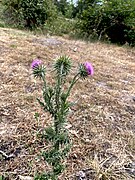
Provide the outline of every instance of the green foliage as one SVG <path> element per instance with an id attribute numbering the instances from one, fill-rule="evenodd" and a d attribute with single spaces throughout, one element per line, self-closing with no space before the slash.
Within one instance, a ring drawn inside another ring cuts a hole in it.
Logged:
<path id="1" fill-rule="evenodd" d="M 55 5 L 57 6 L 58 11 L 62 13 L 64 15 L 65 15 L 67 7 L 68 7 L 68 3 L 67 0 L 61 0 L 57 1 L 57 0 L 55 1 Z"/>
<path id="2" fill-rule="evenodd" d="M 42 25 L 46 22 L 46 20 L 55 18 L 56 14 L 56 9 L 54 5 L 51 0 L 13 0 L 3 0 L 3 3 L 5 7 L 4 13 L 6 18 L 8 19 L 8 22 L 14 23 L 19 26 L 31 28 L 31 29 L 34 28 L 38 27 Z"/>
<path id="3" fill-rule="evenodd" d="M 44 74 L 45 76 L 45 69 L 42 65 L 41 67 L 35 68 L 34 72 L 33 73 L 34 77 L 39 77 L 39 75 L 41 79 Z"/>
<path id="4" fill-rule="evenodd" d="M 61 0 L 57 1 L 59 0 L 54 0 L 54 2 L 58 10 L 58 12 L 67 18 L 72 18 L 73 11 L 74 9 L 74 5 L 72 0 L 70 1 L 65 0 Z"/>
<path id="5" fill-rule="evenodd" d="M 75 25 L 76 21 L 73 19 L 69 19 L 72 18 L 72 12 L 74 8 L 73 2 L 67 3 L 68 5 L 65 12 L 65 15 L 62 15 L 62 14 L 54 4 L 55 1 L 49 0 L 42 0 L 43 3 L 44 2 L 43 6 L 39 3 L 35 7 L 34 3 L 27 3 L 30 1 L 32 2 L 41 1 L 41 0 L 25 0 L 27 1 L 19 0 L 2 0 L 0 11 L 1 18 L 0 21 L 0 26 L 3 27 L 7 26 L 21 28 L 29 28 L 33 30 L 34 28 L 35 33 L 40 33 L 44 34 L 57 35 L 69 34 L 70 35 L 74 34 L 75 30 Z"/>
<path id="6" fill-rule="evenodd" d="M 5 180 L 4 176 L 0 175 L 0 180 Z"/>
<path id="7" fill-rule="evenodd" d="M 125 36 L 129 41 L 130 46 L 135 46 L 135 28 L 133 28 L 129 30 L 126 29 L 125 32 Z"/>
<path id="8" fill-rule="evenodd" d="M 74 7 L 73 16 L 73 17 L 77 17 L 75 16 L 80 17 L 81 16 L 83 11 L 86 10 L 87 10 L 88 6 L 92 6 L 97 2 L 99 1 L 97 0 L 78 0 L 77 3 L 78 4 Z"/>
<path id="9" fill-rule="evenodd" d="M 85 79 L 87 76 L 87 72 L 84 66 L 82 65 L 84 64 L 80 64 L 79 67 L 80 74 L 81 78 Z"/>
<path id="10" fill-rule="evenodd" d="M 0 27 L 5 27 L 5 24 L 3 15 L 4 7 L 2 3 L 0 1 Z"/>
<path id="11" fill-rule="evenodd" d="M 58 35 L 69 34 L 69 35 L 74 33 L 75 31 L 75 27 L 76 21 L 73 19 L 68 19 L 62 16 L 57 16 L 57 18 L 55 20 L 49 21 L 46 22 L 43 28 L 43 32 L 46 33 L 52 34 L 54 35 Z"/>
<path id="12" fill-rule="evenodd" d="M 41 153 L 44 159 L 44 160 L 48 162 L 53 168 L 52 167 L 52 172 L 49 172 L 46 174 L 39 175 L 34 178 L 37 179 L 57 179 L 58 175 L 64 170 L 64 165 L 63 167 L 62 161 L 67 155 L 69 151 L 71 146 L 70 139 L 68 133 L 64 127 L 64 125 L 66 122 L 66 118 L 69 108 L 69 104 L 66 100 L 67 96 L 66 97 L 66 93 L 62 92 L 63 91 L 62 87 L 65 82 L 66 77 L 69 73 L 71 68 L 71 65 L 70 58 L 66 57 L 67 56 L 63 56 L 58 59 L 57 60 L 54 65 L 54 70 L 56 74 L 56 83 L 54 87 L 54 88 L 49 85 L 46 84 L 45 74 L 45 70 L 43 74 L 43 70 L 42 72 L 43 66 L 39 66 L 35 68 L 33 72 L 34 76 L 42 78 L 44 84 L 43 89 L 43 103 L 39 98 L 38 101 L 39 103 L 44 110 L 49 112 L 52 116 L 54 123 L 53 125 L 46 128 L 44 133 L 43 136 L 48 144 L 52 143 L 52 148 Z"/>
<path id="13" fill-rule="evenodd" d="M 57 61 L 54 66 L 54 68 L 58 77 L 60 74 L 61 76 L 65 76 L 69 74 L 71 67 L 71 65 L 70 58 L 65 57 L 67 56 L 64 56 L 60 57 Z"/>
<path id="14" fill-rule="evenodd" d="M 57 180 L 57 178 L 54 174 L 50 173 L 45 173 L 41 174 L 37 174 L 34 178 L 34 180 Z"/>
<path id="15" fill-rule="evenodd" d="M 80 28 L 82 33 L 87 34 L 87 36 L 93 36 L 100 40 L 101 38 L 105 38 L 107 37 L 111 42 L 123 44 L 127 42 L 132 45 L 133 45 L 135 40 L 133 35 L 135 31 L 135 1 L 131 0 L 118 0 L 102 1 L 102 3 L 96 2 L 92 4 L 88 3 L 91 2 L 88 0 L 84 2 L 88 5 L 82 8 L 82 14 L 79 14 L 79 18 L 82 20 L 78 22 L 79 29 Z"/>

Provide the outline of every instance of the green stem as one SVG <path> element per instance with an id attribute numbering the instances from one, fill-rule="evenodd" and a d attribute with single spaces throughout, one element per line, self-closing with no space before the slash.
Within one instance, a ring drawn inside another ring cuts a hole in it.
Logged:
<path id="1" fill-rule="evenodd" d="M 63 65 L 61 65 L 61 70 L 59 75 L 58 73 L 57 80 L 58 78 L 56 89 L 56 99 L 57 111 L 59 111 L 60 99 L 61 89 L 62 81 L 62 77 Z"/>
<path id="2" fill-rule="evenodd" d="M 57 77 L 58 81 L 57 79 L 56 92 L 56 96 L 55 100 L 56 104 L 56 112 L 55 110 L 56 114 L 60 111 L 60 97 L 61 91 L 62 81 L 62 77 L 63 73 L 62 75 L 63 67 L 63 65 L 61 65 L 61 70 Z M 55 115 L 54 119 L 55 123 L 54 122 L 55 127 L 55 131 L 57 135 L 59 131 L 59 126 L 58 117 Z"/>
<path id="3" fill-rule="evenodd" d="M 46 73 L 42 72 L 42 79 L 44 84 L 43 89 L 44 91 L 44 88 L 46 92 L 46 86 L 47 88 L 46 83 L 45 74 Z"/>
<path id="4" fill-rule="evenodd" d="M 79 73 L 75 75 L 70 85 L 70 87 L 69 87 L 65 97 L 65 102 L 67 98 L 68 97 L 73 86 L 79 79 L 80 77 L 79 78 L 80 73 Z"/>

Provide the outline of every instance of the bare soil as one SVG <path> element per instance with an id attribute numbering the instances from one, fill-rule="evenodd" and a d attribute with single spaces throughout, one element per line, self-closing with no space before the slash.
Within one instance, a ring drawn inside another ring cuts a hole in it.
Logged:
<path id="1" fill-rule="evenodd" d="M 36 172 L 42 172 L 48 169 L 48 165 L 39 157 L 40 152 L 44 150 L 47 143 L 37 136 L 42 129 L 50 123 L 50 118 L 49 114 L 43 112 L 36 100 L 37 97 L 41 97 L 41 82 L 33 77 L 30 65 L 34 58 L 40 58 L 46 66 L 48 71 L 47 78 L 49 83 L 53 82 L 53 78 L 51 71 L 52 64 L 56 58 L 62 55 L 70 56 L 72 60 L 74 68 L 70 77 L 74 74 L 78 63 L 89 61 L 93 64 L 95 72 L 93 76 L 83 81 L 81 80 L 77 83 L 72 92 L 70 99 L 77 104 L 72 108 L 68 118 L 68 125 L 70 134 L 73 142 L 73 146 L 66 162 L 67 168 L 59 179 L 63 180 L 86 179 L 91 180 L 106 179 L 117 179 L 131 180 L 135 179 L 135 48 L 123 47 L 96 42 L 87 42 L 79 40 L 74 40 L 67 37 L 54 37 L 39 35 L 35 35 L 29 32 L 12 29 L 0 28 L 0 118 L 0 175 L 4 175 L 9 180 L 33 178 Z M 38 123 L 34 117 L 35 112 L 40 113 L 40 119 Z"/>

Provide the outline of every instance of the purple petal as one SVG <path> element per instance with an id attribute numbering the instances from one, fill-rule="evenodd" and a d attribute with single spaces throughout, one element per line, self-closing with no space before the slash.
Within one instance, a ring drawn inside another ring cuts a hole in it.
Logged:
<path id="1" fill-rule="evenodd" d="M 33 61 L 31 65 L 32 70 L 33 69 L 36 68 L 42 63 L 41 60 L 37 59 L 33 60 Z"/>
<path id="2" fill-rule="evenodd" d="M 88 75 L 93 75 L 94 74 L 94 70 L 92 64 L 88 62 L 85 62 L 84 65 L 87 71 Z"/>

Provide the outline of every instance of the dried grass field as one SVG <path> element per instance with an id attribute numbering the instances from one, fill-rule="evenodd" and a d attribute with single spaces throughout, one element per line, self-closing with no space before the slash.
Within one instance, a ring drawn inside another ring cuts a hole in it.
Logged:
<path id="1" fill-rule="evenodd" d="M 89 60 L 94 65 L 95 74 L 84 81 L 80 80 L 73 89 L 70 98 L 71 101 L 76 102 L 75 106 L 72 108 L 68 117 L 68 128 L 73 142 L 73 146 L 66 162 L 67 168 L 59 179 L 64 180 L 84 179 L 91 180 L 134 180 L 135 178 L 135 48 L 123 47 L 96 42 L 86 42 L 78 40 L 74 40 L 67 37 L 55 37 L 35 35 L 29 32 L 21 31 L 12 29 L 0 28 L 0 118 L 0 175 L 4 175 L 6 180 L 15 180 L 19 179 L 24 180 L 32 180 L 36 172 L 42 172 L 49 168 L 47 164 L 39 157 L 40 153 L 46 148 L 46 141 L 37 135 L 50 123 L 50 118 L 49 114 L 45 114 L 36 100 L 37 97 L 41 97 L 41 83 L 39 79 L 35 80 L 32 74 L 30 66 L 33 59 L 38 57 L 43 61 L 47 68 L 47 78 L 49 83 L 53 82 L 53 77 L 51 73 L 51 66 L 55 59 L 61 55 L 68 55 L 72 60 L 74 68 L 70 77 L 74 74 L 75 68 L 78 64 Z M 34 117 L 35 111 L 41 115 L 38 123 Z M 83 179 L 81 176 L 85 176 Z"/>

